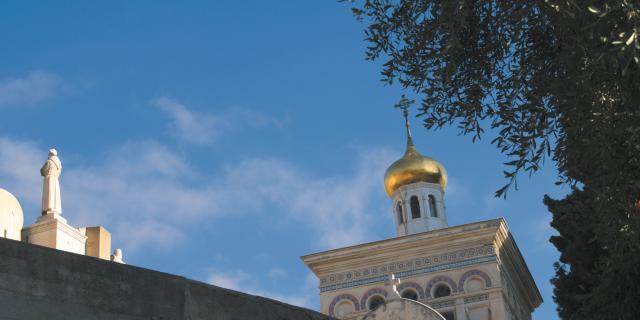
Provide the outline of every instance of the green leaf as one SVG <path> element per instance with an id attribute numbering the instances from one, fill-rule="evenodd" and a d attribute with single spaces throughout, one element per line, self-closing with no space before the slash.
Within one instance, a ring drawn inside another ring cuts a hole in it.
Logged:
<path id="1" fill-rule="evenodd" d="M 602 11 L 594 6 L 588 6 L 588 10 L 593 13 L 596 14 L 601 14 L 602 12 Z"/>
<path id="2" fill-rule="evenodd" d="M 625 43 L 628 46 L 632 44 L 636 36 L 636 32 L 633 32 L 630 37 L 629 37 Z"/>

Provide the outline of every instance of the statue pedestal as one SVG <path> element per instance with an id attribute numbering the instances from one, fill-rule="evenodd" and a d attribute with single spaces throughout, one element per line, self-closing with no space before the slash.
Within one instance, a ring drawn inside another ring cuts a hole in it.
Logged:
<path id="1" fill-rule="evenodd" d="M 59 214 L 47 214 L 38 218 L 35 224 L 29 226 L 22 229 L 22 240 L 29 243 L 66 251 L 84 255 L 87 236 L 78 229 L 67 224 L 66 219 L 62 218 Z"/>
<path id="2" fill-rule="evenodd" d="M 46 213 L 48 214 L 41 215 L 41 216 L 37 218 L 36 223 L 45 222 L 53 219 L 58 220 L 64 223 L 67 223 L 67 220 L 57 213 Z"/>

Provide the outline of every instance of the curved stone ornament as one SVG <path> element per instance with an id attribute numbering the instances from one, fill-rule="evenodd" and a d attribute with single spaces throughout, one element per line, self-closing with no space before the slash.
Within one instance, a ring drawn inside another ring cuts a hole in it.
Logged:
<path id="1" fill-rule="evenodd" d="M 407 320 L 411 319 L 422 320 L 446 320 L 442 315 L 432 308 L 422 303 L 408 299 L 401 298 L 397 299 L 393 299 L 386 302 L 375 309 L 367 313 L 361 320 Z"/>

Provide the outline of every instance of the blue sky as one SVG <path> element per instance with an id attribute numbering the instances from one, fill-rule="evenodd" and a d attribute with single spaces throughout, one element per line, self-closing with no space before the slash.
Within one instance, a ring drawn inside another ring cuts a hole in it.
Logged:
<path id="1" fill-rule="evenodd" d="M 126 262 L 318 309 L 318 297 L 315 279 L 299 259 L 301 255 L 351 244 L 389 238 L 394 235 L 390 201 L 384 193 L 382 181 L 385 168 L 402 154 L 405 142 L 402 116 L 393 107 L 402 92 L 396 87 L 384 87 L 379 80 L 379 64 L 364 60 L 363 26 L 352 17 L 348 5 L 331 1 L 304 1 L 134 2 L 110 2 L 108 6 L 85 2 L 19 2 L 0 4 L 0 186 L 17 195 L 25 211 L 25 223 L 32 223 L 38 215 L 41 180 L 38 172 L 50 147 L 56 147 L 63 163 L 62 188 L 63 215 L 74 225 L 105 225 L 113 234 L 113 247 L 122 247 Z M 452 129 L 427 132 L 414 121 L 414 140 L 420 151 L 440 161 L 449 170 L 450 182 L 445 198 L 450 225 L 505 216 L 546 302 L 535 312 L 535 319 L 556 319 L 549 281 L 558 255 L 546 239 L 551 235 L 550 216 L 541 202 L 545 193 L 558 198 L 567 191 L 554 186 L 555 170 L 550 162 L 541 174 L 520 177 L 520 190 L 510 192 L 507 201 L 493 198 L 493 192 L 501 186 L 504 157 L 490 144 L 491 134 L 475 145 Z"/>

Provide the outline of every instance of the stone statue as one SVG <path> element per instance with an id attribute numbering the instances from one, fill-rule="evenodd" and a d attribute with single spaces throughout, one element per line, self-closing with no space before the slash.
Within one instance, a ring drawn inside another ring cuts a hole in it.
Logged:
<path id="1" fill-rule="evenodd" d="M 111 256 L 111 261 L 118 263 L 125 264 L 127 264 L 123 261 L 123 257 L 122 250 L 118 248 L 114 252 Z"/>
<path id="2" fill-rule="evenodd" d="M 42 215 L 51 214 L 58 214 L 62 213 L 59 178 L 62 170 L 62 166 L 55 149 L 50 149 L 48 155 L 48 159 L 40 170 L 41 174 L 44 178 L 42 198 Z"/>

